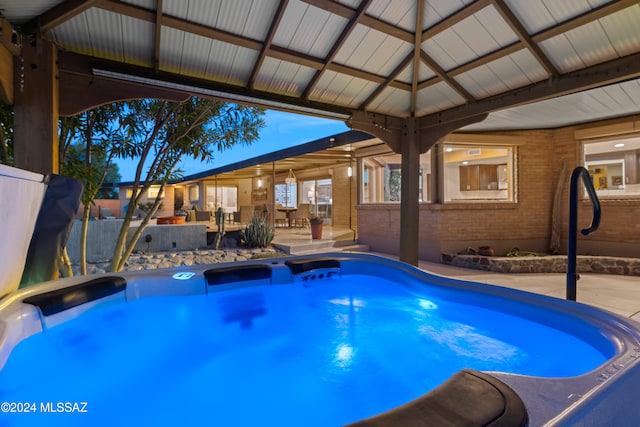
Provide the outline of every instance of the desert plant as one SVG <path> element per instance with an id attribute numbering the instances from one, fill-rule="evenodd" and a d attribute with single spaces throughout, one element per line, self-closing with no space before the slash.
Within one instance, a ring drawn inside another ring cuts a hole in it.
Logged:
<path id="1" fill-rule="evenodd" d="M 324 222 L 324 218 L 317 216 L 313 215 L 308 218 L 311 225 L 312 224 L 321 224 Z"/>
<path id="2" fill-rule="evenodd" d="M 275 228 L 270 224 L 268 222 L 266 218 L 262 216 L 253 216 L 245 229 L 241 233 L 241 238 L 245 245 L 254 248 L 263 248 L 269 245 L 273 239 L 275 234 Z"/>
<path id="3" fill-rule="evenodd" d="M 215 236 L 214 245 L 215 250 L 218 250 L 223 236 L 225 235 L 225 219 L 224 212 L 223 208 L 218 208 L 215 215 L 216 221 L 218 227 L 218 231 Z"/>

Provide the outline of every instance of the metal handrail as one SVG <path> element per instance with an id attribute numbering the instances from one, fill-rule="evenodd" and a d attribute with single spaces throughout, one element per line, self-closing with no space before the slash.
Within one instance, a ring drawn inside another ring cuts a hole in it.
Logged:
<path id="1" fill-rule="evenodd" d="M 590 174 L 586 168 L 579 166 L 574 169 L 571 176 L 570 186 L 569 225 L 568 250 L 567 279 L 566 299 L 575 301 L 578 276 L 576 271 L 577 257 L 577 240 L 578 198 L 578 179 L 582 176 L 583 183 L 589 197 L 593 206 L 593 216 L 592 221 L 589 227 L 581 230 L 582 235 L 587 235 L 597 230 L 599 226 L 601 217 L 601 207 Z"/>

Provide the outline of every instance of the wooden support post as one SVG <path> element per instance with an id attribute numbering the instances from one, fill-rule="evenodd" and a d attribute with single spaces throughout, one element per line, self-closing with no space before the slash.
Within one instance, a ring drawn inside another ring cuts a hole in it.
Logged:
<path id="1" fill-rule="evenodd" d="M 418 137 L 414 118 L 409 118 L 405 120 L 402 143 L 401 188 L 400 227 L 400 260 L 411 265 L 417 266 L 419 258 L 419 202 L 418 198 L 419 184 L 419 161 L 420 157 L 419 144 L 420 141 Z"/>
<path id="2" fill-rule="evenodd" d="M 24 83 L 20 85 L 20 79 L 16 77 L 14 87 L 14 158 L 16 167 L 44 174 L 58 173 L 58 88 L 56 59 L 57 55 L 55 46 L 50 42 L 39 39 L 33 44 L 27 43 L 23 44 L 24 62 Z M 20 75 L 20 70 L 15 70 L 15 76 Z"/>

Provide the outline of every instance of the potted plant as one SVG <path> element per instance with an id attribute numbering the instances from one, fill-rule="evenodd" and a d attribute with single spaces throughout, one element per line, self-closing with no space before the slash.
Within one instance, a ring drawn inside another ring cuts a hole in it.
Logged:
<path id="1" fill-rule="evenodd" d="M 309 220 L 311 229 L 312 239 L 321 239 L 322 237 L 322 225 L 324 221 L 323 217 L 319 217 L 314 215 L 314 216 L 309 217 Z"/>

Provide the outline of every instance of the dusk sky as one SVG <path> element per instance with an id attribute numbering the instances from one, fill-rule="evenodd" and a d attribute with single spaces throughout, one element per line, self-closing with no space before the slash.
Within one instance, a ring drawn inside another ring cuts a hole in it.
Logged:
<path id="1" fill-rule="evenodd" d="M 213 162 L 205 163 L 193 160 L 183 161 L 181 168 L 188 175 L 254 157 L 285 148 L 350 130 L 342 121 L 325 119 L 314 117 L 271 110 L 267 110 L 264 118 L 267 125 L 261 130 L 259 140 L 249 146 L 237 146 L 228 151 L 215 154 Z M 134 180 L 136 162 L 132 161 L 117 161 L 123 182 Z"/>

